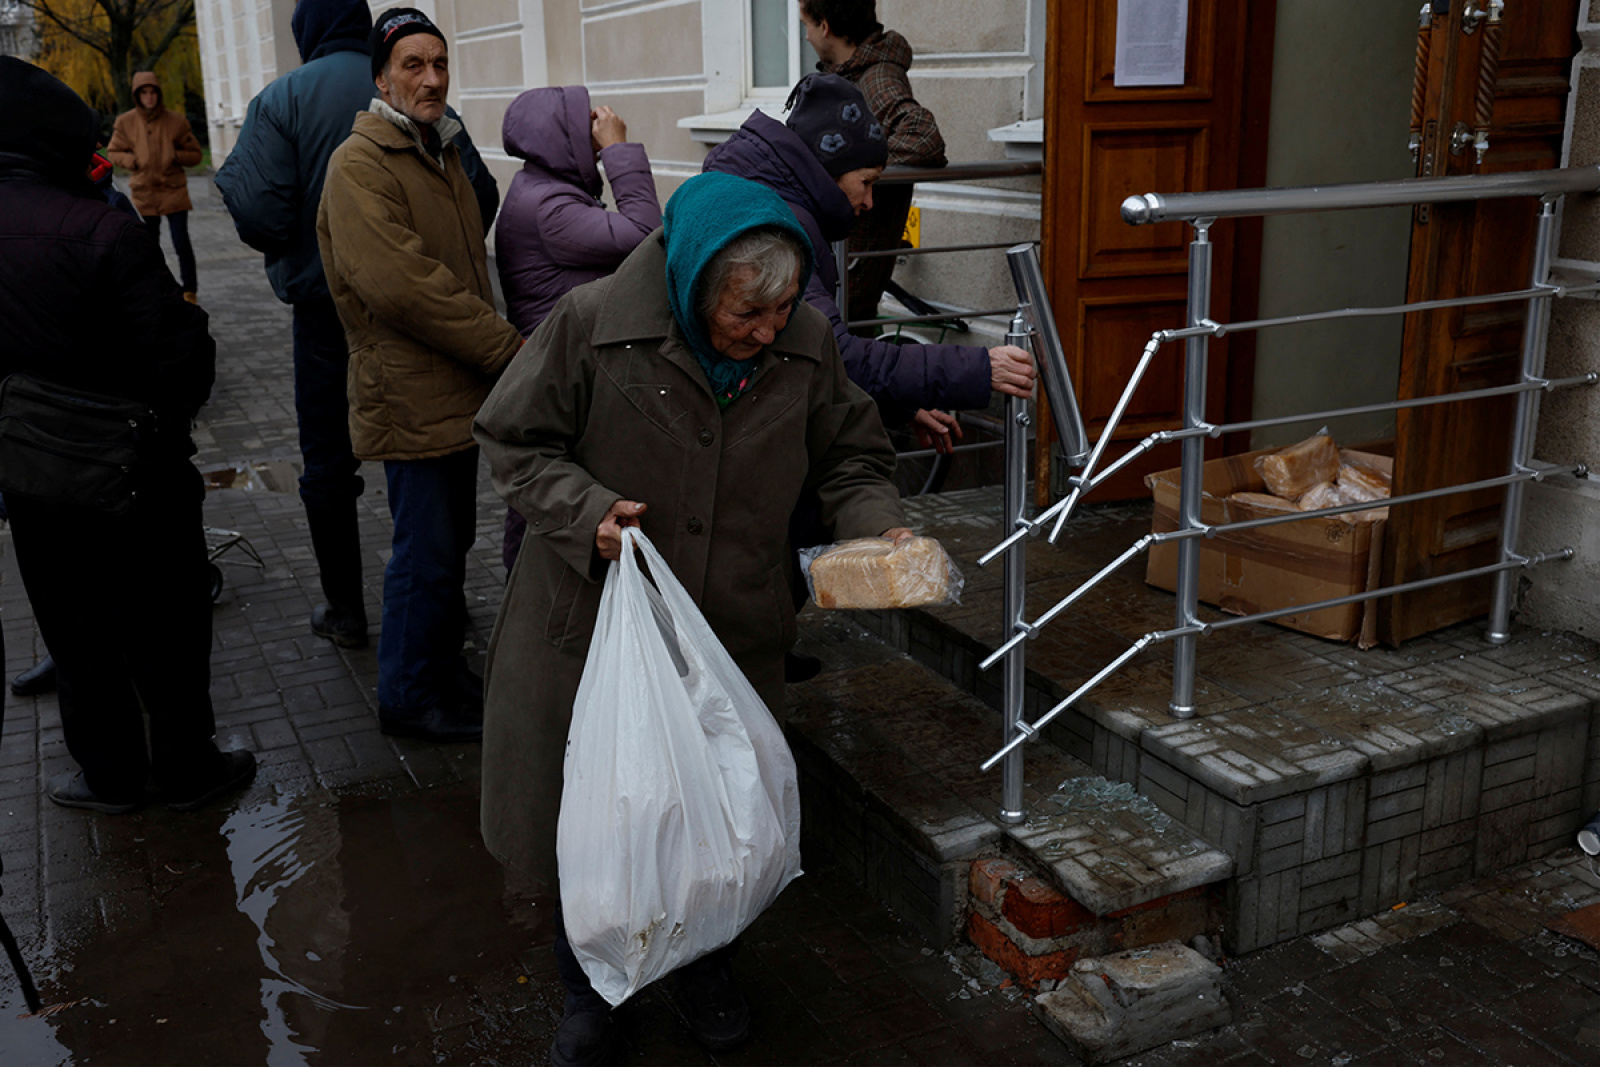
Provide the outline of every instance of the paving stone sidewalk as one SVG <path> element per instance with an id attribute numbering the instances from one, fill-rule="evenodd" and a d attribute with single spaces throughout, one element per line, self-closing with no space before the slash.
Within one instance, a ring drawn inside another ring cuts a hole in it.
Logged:
<path id="1" fill-rule="evenodd" d="M 0 909 L 21 940 L 48 1002 L 72 1005 L 47 1019 L 25 1019 L 17 982 L 0 963 L 0 1063 L 541 1063 L 561 1004 L 538 907 L 504 881 L 474 835 L 478 749 L 388 740 L 376 729 L 374 651 L 341 651 L 309 634 L 306 620 L 320 593 L 297 492 L 288 310 L 272 297 L 256 254 L 239 244 L 208 180 L 194 180 L 192 229 L 200 262 L 200 296 L 219 344 L 219 381 L 197 431 L 198 466 L 232 485 L 209 493 L 205 522 L 241 534 L 262 560 L 258 570 L 238 546 L 219 556 L 226 583 L 215 613 L 214 694 L 220 743 L 257 751 L 262 774 L 245 794 L 190 817 L 157 810 L 115 820 L 54 807 L 41 796 L 46 777 L 69 767 L 54 697 L 7 698 L 0 747 Z M 1587 858 L 1570 851 L 1353 926 L 1227 963 L 1234 1026 L 1141 1055 L 1139 1064 L 1304 1063 L 1565 1064 L 1600 1062 L 1583 1026 L 1600 1011 L 1600 955 L 1543 927 L 1551 918 L 1600 899 L 1600 878 Z M 755 1038 L 737 1053 L 709 1057 L 690 1043 L 669 995 L 653 988 L 623 1011 L 624 1061 L 635 1063 L 1058 1064 L 1074 1060 L 1029 1012 L 1029 999 L 969 949 L 939 953 L 868 897 L 825 856 L 807 856 L 808 872 L 751 931 L 737 962 L 756 1011 Z M 498 552 L 502 508 L 484 476 L 467 592 L 476 648 L 486 645 L 503 581 Z M 0 531 L 0 614 L 8 679 L 42 652 L 6 534 Z M 381 467 L 367 465 L 362 511 L 368 613 L 376 622 L 389 529 Z"/>

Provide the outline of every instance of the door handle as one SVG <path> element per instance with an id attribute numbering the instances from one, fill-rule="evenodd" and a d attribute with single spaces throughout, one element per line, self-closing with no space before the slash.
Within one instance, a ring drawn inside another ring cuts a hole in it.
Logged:
<path id="1" fill-rule="evenodd" d="M 1472 142 L 1476 154 L 1475 165 L 1481 167 L 1489 147 L 1489 130 L 1493 115 L 1496 85 L 1502 45 L 1504 8 L 1504 0 L 1489 0 L 1489 11 L 1483 15 L 1487 20 L 1480 48 L 1480 58 L 1475 101 Z M 1466 24 L 1467 18 L 1479 12 L 1475 9 L 1464 16 L 1463 26 L 1464 32 L 1471 33 Z"/>

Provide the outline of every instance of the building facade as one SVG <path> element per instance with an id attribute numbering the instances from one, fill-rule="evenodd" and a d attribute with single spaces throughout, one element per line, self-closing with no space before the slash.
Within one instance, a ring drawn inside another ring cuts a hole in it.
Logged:
<path id="1" fill-rule="evenodd" d="M 706 152 L 757 107 L 779 115 L 790 87 L 814 62 L 799 25 L 798 0 L 414 0 L 446 33 L 452 56 L 451 98 L 503 188 L 521 164 L 501 151 L 499 132 L 509 102 L 526 88 L 570 84 L 587 85 L 595 103 L 614 107 L 650 156 L 663 202 L 682 181 L 699 172 Z M 883 24 L 906 35 L 918 56 L 911 72 L 913 91 L 938 117 L 952 161 L 996 160 L 1019 152 L 1037 154 L 1042 138 L 1045 0 L 994 0 L 977 6 L 960 0 L 879 0 Z M 196 7 L 213 155 L 219 164 L 236 139 L 250 99 L 275 77 L 299 64 L 288 26 L 294 0 L 198 0 Z M 1040 195 L 1037 178 L 923 186 L 917 192 L 925 245 L 1030 241 L 1039 238 Z M 959 308 L 997 308 L 1016 301 L 1000 252 L 916 258 L 901 268 L 896 277 L 920 297 Z M 1004 333 L 1004 321 L 974 324 L 990 337 Z"/>

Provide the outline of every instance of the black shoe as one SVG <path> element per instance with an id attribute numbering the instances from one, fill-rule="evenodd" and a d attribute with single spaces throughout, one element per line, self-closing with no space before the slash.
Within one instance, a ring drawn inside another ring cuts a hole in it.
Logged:
<path id="1" fill-rule="evenodd" d="M 591 998 L 578 999 L 569 995 L 550 1050 L 549 1060 L 553 1067 L 593 1067 L 607 1062 L 613 1045 L 615 1030 L 610 1006 L 596 994 Z"/>
<path id="2" fill-rule="evenodd" d="M 410 738 L 441 743 L 468 743 L 482 741 L 482 703 L 474 705 L 470 702 L 440 704 L 420 711 L 402 711 L 379 706 L 380 731 L 387 736 Z"/>
<path id="3" fill-rule="evenodd" d="M 784 679 L 786 683 L 799 683 L 807 681 L 815 677 L 821 672 L 822 666 L 820 659 L 811 656 L 796 654 L 791 652 L 784 655 Z"/>
<path id="4" fill-rule="evenodd" d="M 20 697 L 33 696 L 54 690 L 57 685 L 57 677 L 56 666 L 52 657 L 48 653 L 32 667 L 16 676 L 11 683 L 11 692 Z"/>
<path id="5" fill-rule="evenodd" d="M 187 812 L 197 810 L 226 794 L 251 783 L 257 771 L 257 763 L 254 753 L 247 751 L 238 750 L 221 753 L 224 761 L 223 769 L 211 784 L 201 787 L 199 791 L 184 799 L 169 799 L 167 805 L 172 811 Z"/>
<path id="6" fill-rule="evenodd" d="M 48 782 L 47 795 L 51 801 L 63 807 L 85 809 L 112 815 L 129 814 L 143 806 L 142 802 L 117 803 L 103 800 L 90 790 L 81 770 L 69 774 L 65 773 L 52 776 Z"/>
<path id="7" fill-rule="evenodd" d="M 711 953 L 675 972 L 677 999 L 694 1039 L 706 1049 L 713 1052 L 729 1051 L 743 1044 L 748 1039 L 750 1016 L 748 1003 L 739 989 L 732 970 L 730 950 L 724 949 Z"/>
<path id="8" fill-rule="evenodd" d="M 368 627 L 364 612 L 347 610 L 331 604 L 319 604 L 312 612 L 310 623 L 311 630 L 315 635 L 329 640 L 339 647 L 350 648 L 365 648 L 368 644 Z"/>

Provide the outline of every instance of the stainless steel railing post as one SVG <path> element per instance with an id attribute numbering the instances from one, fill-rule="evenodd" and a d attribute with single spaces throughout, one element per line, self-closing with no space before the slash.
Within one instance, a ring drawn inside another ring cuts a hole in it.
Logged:
<path id="1" fill-rule="evenodd" d="M 1548 299 L 1528 300 L 1522 346 L 1521 381 L 1525 383 L 1543 376 L 1551 303 Z M 1529 390 L 1517 395 L 1511 445 L 1510 474 L 1518 474 L 1531 460 L 1539 399 L 1538 391 Z M 1499 646 L 1510 640 L 1511 613 L 1520 571 L 1509 568 L 1496 574 L 1486 640 Z M 1556 197 L 1546 196 L 1540 202 L 1530 286 L 1539 287 L 1547 284 L 1556 228 Z M 1508 562 L 1516 558 L 1525 496 L 1525 483 L 1519 481 L 1508 486 L 1502 514 L 1501 561 Z"/>
<path id="2" fill-rule="evenodd" d="M 1212 279 L 1213 246 L 1209 240 L 1210 219 L 1199 219 L 1194 222 L 1194 240 L 1190 243 L 1187 325 L 1194 328 L 1208 319 Z M 1183 439 L 1178 528 L 1191 530 L 1201 525 L 1201 514 L 1204 441 L 1199 435 Z M 1184 429 L 1199 427 L 1205 420 L 1207 366 L 1209 337 L 1202 335 L 1187 338 L 1184 378 Z M 1193 718 L 1198 634 L 1190 633 L 1175 639 L 1172 693 L 1169 709 L 1177 719 Z M 1200 538 L 1187 538 L 1178 545 L 1176 628 L 1185 631 L 1197 621 Z"/>
<path id="3" fill-rule="evenodd" d="M 1087 433 L 1075 395 L 1063 346 L 1056 326 L 1037 252 L 1033 244 L 1029 242 L 1013 246 L 1006 254 L 1014 285 L 1022 305 L 1019 310 L 1036 332 L 1038 344 L 1034 350 L 1036 368 L 1047 398 L 1059 442 L 1069 467 L 1083 467 L 1091 451 Z"/>
<path id="4" fill-rule="evenodd" d="M 1028 433 L 1030 422 L 1027 399 L 1007 396 L 1004 428 L 1005 464 L 1003 515 L 1009 531 L 1023 527 L 1027 518 L 1026 480 L 1029 462 Z M 1003 746 L 1008 744 L 1019 734 L 1019 723 L 1025 722 L 1025 642 L 1018 642 L 1006 655 L 1002 682 Z M 1026 537 L 1009 547 L 1003 559 L 1003 617 L 1005 634 L 1013 635 L 1025 624 Z M 1019 825 L 1026 819 L 1023 797 L 1024 775 L 1022 745 L 1008 753 L 1002 762 L 1002 796 L 998 818 L 1003 825 Z M 1026 315 L 1020 307 L 1007 334 L 1007 343 L 1031 350 L 1030 330 Z"/>

